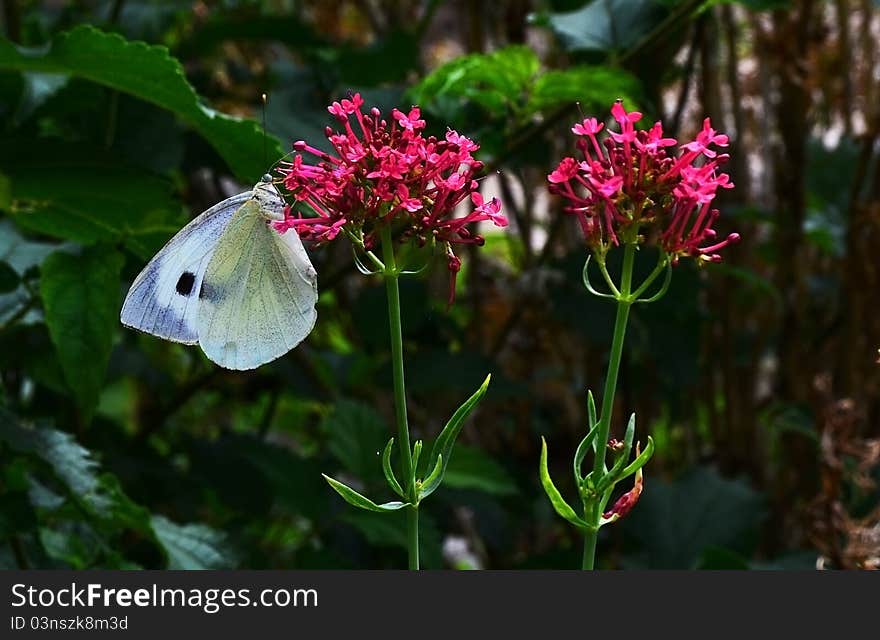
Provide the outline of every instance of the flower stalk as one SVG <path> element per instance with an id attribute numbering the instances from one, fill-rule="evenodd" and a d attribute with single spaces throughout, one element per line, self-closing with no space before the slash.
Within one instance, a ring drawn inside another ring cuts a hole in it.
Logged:
<path id="1" fill-rule="evenodd" d="M 393 377 L 393 388 L 399 447 L 405 481 L 404 494 L 410 504 L 407 509 L 407 536 L 408 566 L 410 570 L 419 570 L 418 499 L 415 493 L 415 472 L 412 456 L 408 423 L 404 371 L 402 330 L 400 306 L 399 283 L 400 274 L 397 264 L 390 227 L 386 226 L 381 230 L 381 239 L 384 267 L 383 276 L 385 280 L 390 332 L 391 354 Z"/>
<path id="2" fill-rule="evenodd" d="M 631 307 L 638 303 L 650 303 L 662 298 L 669 286 L 673 267 L 682 259 L 694 259 L 700 266 L 722 260 L 718 251 L 740 239 L 736 232 L 719 241 L 714 226 L 720 212 L 710 207 L 719 189 L 733 188 L 728 176 L 718 169 L 729 159 L 713 147 L 727 147 L 728 137 L 715 131 L 707 118 L 694 141 L 681 145 L 676 156 L 668 150 L 678 144 L 677 140 L 665 137 L 659 121 L 646 131 L 634 128 L 643 116 L 639 112 L 627 112 L 618 100 L 610 111 L 620 131 L 606 131 L 607 136 L 601 142 L 597 136 L 606 126 L 592 117 L 572 126 L 580 159 L 565 157 L 548 177 L 550 191 L 567 201 L 566 212 L 576 217 L 590 252 L 583 270 L 584 286 L 591 295 L 616 301 L 616 315 L 600 413 L 598 418 L 592 394 L 588 393 L 588 431 L 575 452 L 573 470 L 583 508 L 580 516 L 564 499 L 549 476 L 546 441 L 543 443 L 539 470 L 541 482 L 556 512 L 584 534 L 582 569 L 594 569 L 599 528 L 625 517 L 636 504 L 644 488 L 644 466 L 653 454 L 654 444 L 649 435 L 644 452 L 635 441 L 635 458 L 630 462 L 635 436 L 635 414 L 631 416 L 622 442 L 609 438 L 620 366 Z M 656 244 L 658 259 L 654 270 L 640 283 L 632 282 L 636 254 L 650 239 Z M 615 283 L 605 264 L 608 252 L 621 250 L 624 254 L 619 283 Z M 634 474 L 634 485 L 606 509 L 617 485 Z M 607 291 L 597 291 L 590 278 L 591 261 L 598 267 Z M 594 455 L 590 471 L 582 476 L 582 462 L 591 449 Z M 656 293 L 648 293 L 665 271 L 665 277 Z M 609 466 L 605 461 L 610 450 L 613 460 Z"/>
<path id="3" fill-rule="evenodd" d="M 419 504 L 441 485 L 457 437 L 465 421 L 486 392 L 490 378 L 454 413 L 433 443 L 425 466 L 425 478 L 417 477 L 423 442 L 411 442 L 406 402 L 399 277 L 421 273 L 402 269 L 396 250 L 401 245 L 443 252 L 450 275 L 449 305 L 454 301 L 455 279 L 462 263 L 453 250 L 454 245 L 482 245 L 485 241 L 474 226 L 485 221 L 502 228 L 508 224 L 497 198 L 483 199 L 476 176 L 484 167 L 473 155 L 480 145 L 449 128 L 443 138 L 422 135 L 426 125 L 415 105 L 406 113 L 395 109 L 387 120 L 376 107 L 364 113 L 362 96 L 356 94 L 327 107 L 343 130 L 324 130 L 333 153 L 327 153 L 304 141 L 294 142 L 294 157 L 280 166 L 284 187 L 297 204 L 285 208 L 285 218 L 272 226 L 281 234 L 293 230 L 305 240 L 320 245 L 346 237 L 353 245 L 355 265 L 363 275 L 383 277 L 387 298 L 397 439 L 403 477 L 399 482 L 392 463 L 393 437 L 387 443 L 381 457 L 383 473 L 390 489 L 401 499 L 379 504 L 339 481 L 325 475 L 328 484 L 350 505 L 369 511 L 387 513 L 402 510 L 406 512 L 408 568 L 419 570 Z"/>

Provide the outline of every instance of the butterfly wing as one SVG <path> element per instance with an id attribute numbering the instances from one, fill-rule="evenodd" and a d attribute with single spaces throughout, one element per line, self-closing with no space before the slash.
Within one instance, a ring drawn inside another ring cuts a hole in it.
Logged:
<path id="1" fill-rule="evenodd" d="M 238 210 L 218 243 L 208 265 L 199 294 L 197 330 L 201 347 L 208 357 L 220 366 L 239 370 L 252 369 L 280 357 L 301 342 L 313 328 L 316 320 L 317 277 L 300 239 L 293 229 L 280 234 L 270 227 L 256 200 L 250 200 Z"/>
<path id="2" fill-rule="evenodd" d="M 253 196 L 250 191 L 230 197 L 205 211 L 185 226 L 164 246 L 135 279 L 125 299 L 120 315 L 122 324 L 168 340 L 195 345 L 198 341 L 196 322 L 198 295 L 205 271 L 219 240 L 238 209 Z"/>

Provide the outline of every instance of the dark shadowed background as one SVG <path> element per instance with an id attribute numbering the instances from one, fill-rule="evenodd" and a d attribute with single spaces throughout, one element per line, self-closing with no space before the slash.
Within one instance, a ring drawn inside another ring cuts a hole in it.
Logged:
<path id="1" fill-rule="evenodd" d="M 581 539 L 553 513 L 537 479 L 540 437 L 548 438 L 553 474 L 565 496 L 574 497 L 569 461 L 586 425 L 586 388 L 601 391 L 614 308 L 584 292 L 580 274 L 587 253 L 574 222 L 546 192 L 546 175 L 574 146 L 569 126 L 583 114 L 604 118 L 618 96 L 684 141 L 700 128 L 704 115 L 731 137 L 729 170 L 737 187 L 722 196 L 719 236 L 735 230 L 744 238 L 715 266 L 680 265 L 663 301 L 634 309 L 612 430 L 618 435 L 631 410 L 657 445 L 641 501 L 626 519 L 601 531 L 600 566 L 630 568 L 877 568 L 880 564 L 880 465 L 877 244 L 880 240 L 880 8 L 873 0 L 721 0 L 393 1 L 44 2 L 4 1 L 0 47 L 0 565 L 8 567 L 284 568 L 403 567 L 405 539 L 400 519 L 352 510 L 320 478 L 325 472 L 385 497 L 378 454 L 392 431 L 391 380 L 383 286 L 357 272 L 345 243 L 310 250 L 321 288 L 318 326 L 304 344 L 277 362 L 250 373 L 220 371 L 198 351 L 125 330 L 117 322 L 122 297 L 139 269 L 186 220 L 229 194 L 251 186 L 298 138 L 322 145 L 328 103 L 356 91 L 385 112 L 419 103 L 431 131 L 442 134 L 448 124 L 477 140 L 490 171 L 482 192 L 502 198 L 511 226 L 487 232 L 486 248 L 464 254 L 457 303 L 446 311 L 447 274 L 441 256 L 428 276 L 403 282 L 403 321 L 412 430 L 428 439 L 491 371 L 491 389 L 462 433 L 443 487 L 422 510 L 425 567 L 575 568 Z M 265 137 L 259 123 L 262 92 L 268 93 Z"/>

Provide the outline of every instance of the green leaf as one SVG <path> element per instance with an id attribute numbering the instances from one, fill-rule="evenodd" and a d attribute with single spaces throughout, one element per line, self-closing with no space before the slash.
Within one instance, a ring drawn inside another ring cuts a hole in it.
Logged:
<path id="1" fill-rule="evenodd" d="M 338 401 L 330 413 L 325 416 L 321 428 L 328 436 L 328 446 L 330 451 L 339 461 L 344 469 L 369 485 L 375 480 L 380 482 L 378 459 L 389 430 L 387 424 L 379 413 L 369 405 L 346 400 Z"/>
<path id="2" fill-rule="evenodd" d="M 49 48 L 36 50 L 17 47 L 9 41 L 0 40 L 0 69 L 68 74 L 86 79 L 145 100 L 170 111 L 193 128 L 213 146 L 239 179 L 251 183 L 266 170 L 263 161 L 264 134 L 256 122 L 236 118 L 216 112 L 203 104 L 186 78 L 181 64 L 170 56 L 166 48 L 135 41 L 128 41 L 118 34 L 106 33 L 87 25 L 81 25 L 54 38 Z M 269 138 L 270 157 L 279 157 L 282 153 L 279 141 Z"/>
<path id="3" fill-rule="evenodd" d="M 5 294 L 17 290 L 21 280 L 17 272 L 9 265 L 5 261 L 0 261 L 0 294 Z"/>
<path id="4" fill-rule="evenodd" d="M 548 465 L 548 456 L 546 440 L 542 436 L 542 447 L 540 461 L 539 472 L 541 483 L 555 511 L 563 518 L 577 527 L 583 529 L 590 529 L 588 523 L 578 516 L 574 510 L 564 499 L 554 484 L 549 474 Z"/>
<path id="5" fill-rule="evenodd" d="M 154 515 L 150 520 L 153 532 L 167 555 L 167 568 L 174 570 L 196 570 L 225 569 L 234 568 L 235 562 L 226 546 L 225 535 L 204 525 L 194 524 L 178 525 L 160 515 Z"/>
<path id="6" fill-rule="evenodd" d="M 30 150 L 21 147 L 28 143 L 18 140 L 0 149 L 0 161 L 11 179 L 14 208 L 11 216 L 19 226 L 38 233 L 86 245 L 122 242 L 141 258 L 148 259 L 184 223 L 180 205 L 172 195 L 173 184 L 168 180 L 134 169 L 121 166 L 111 157 L 97 155 L 88 149 L 62 145 L 53 151 L 46 146 L 29 144 Z"/>
<path id="7" fill-rule="evenodd" d="M 416 440 L 413 446 L 412 457 L 412 465 L 413 469 L 418 469 L 418 466 L 422 451 L 423 447 L 423 443 L 422 440 Z"/>
<path id="8" fill-rule="evenodd" d="M 420 501 L 433 493 L 440 485 L 443 478 L 442 472 L 443 470 L 443 457 L 441 453 L 438 457 L 433 469 L 424 480 L 419 491 L 419 499 Z"/>
<path id="9" fill-rule="evenodd" d="M 437 463 L 438 459 L 442 456 L 440 477 L 441 481 L 451 459 L 454 445 L 458 435 L 462 428 L 466 419 L 475 408 L 487 391 L 491 378 L 491 374 L 486 377 L 477 391 L 457 409 L 444 428 L 437 437 L 434 443 L 429 457 L 428 468 L 433 468 Z"/>
<path id="10" fill-rule="evenodd" d="M 626 478 L 633 474 L 646 464 L 653 454 L 654 450 L 654 444 L 652 436 L 648 436 L 645 450 L 631 463 L 623 469 L 618 478 L 614 479 L 617 482 Z"/>
<path id="11" fill-rule="evenodd" d="M 722 547 L 748 556 L 756 543 L 765 514 L 763 497 L 745 481 L 722 478 L 715 469 L 707 467 L 695 467 L 671 483 L 658 478 L 643 492 L 638 507 L 619 523 L 637 544 L 638 551 L 629 556 L 627 566 L 634 567 L 665 569 L 689 569 L 694 567 L 705 550 L 714 547 Z"/>
<path id="12" fill-rule="evenodd" d="M 634 412 L 628 423 L 625 433 L 623 447 L 610 471 L 602 477 L 601 481 L 596 485 L 596 490 L 601 493 L 607 488 L 624 477 L 622 470 L 628 461 L 634 438 L 636 417 Z M 645 453 L 648 453 L 649 448 L 653 453 L 653 441 L 649 435 L 647 448 Z M 646 457 L 650 458 L 650 454 Z"/>
<path id="13" fill-rule="evenodd" d="M 474 447 L 463 445 L 458 445 L 455 450 L 455 457 L 450 461 L 442 478 L 443 483 L 447 486 L 460 489 L 473 489 L 496 495 L 512 495 L 518 492 L 517 484 L 506 469 L 485 453 Z"/>
<path id="14" fill-rule="evenodd" d="M 577 66 L 562 70 L 554 70 L 546 72 L 535 81 L 527 106 L 527 112 L 532 113 L 544 112 L 565 105 L 579 103 L 583 111 L 600 116 L 601 121 L 617 98 L 623 99 L 629 111 L 638 106 L 637 97 L 641 91 L 638 79 L 623 70 L 596 66 Z"/>
<path id="15" fill-rule="evenodd" d="M 67 433 L 43 426 L 28 425 L 6 410 L 0 407 L 0 440 L 4 441 L 15 451 L 30 454 L 44 461 L 51 469 L 54 475 L 69 491 L 70 495 L 98 516 L 108 516 L 111 501 L 98 473 L 98 464 L 89 451 L 77 443 L 73 436 Z"/>
<path id="16" fill-rule="evenodd" d="M 538 17 L 538 22 L 548 25 L 558 38 L 564 49 L 568 51 L 582 51 L 605 52 L 619 51 L 634 45 L 650 32 L 668 12 L 657 0 L 594 0 L 585 6 L 574 11 L 553 13 Z"/>
<path id="17" fill-rule="evenodd" d="M 593 446 L 599 427 L 599 422 L 593 422 L 593 425 L 577 447 L 575 455 L 573 459 L 573 472 L 575 480 L 579 486 L 582 482 L 584 477 L 582 474 L 582 463 L 589 449 Z M 593 406 L 592 410 L 593 416 L 595 413 L 595 407 Z M 588 397 L 592 400 L 592 394 Z"/>
<path id="18" fill-rule="evenodd" d="M 588 411 L 588 418 L 589 422 L 588 427 L 588 431 L 592 429 L 596 424 L 598 419 L 596 406 L 594 398 L 592 391 L 588 391 L 587 403 Z"/>
<path id="19" fill-rule="evenodd" d="M 11 192 L 9 180 L 7 176 L 0 174 L 0 211 L 8 211 L 11 206 Z"/>
<path id="20" fill-rule="evenodd" d="M 747 559 L 735 552 L 722 547 L 710 546 L 703 551 L 698 560 L 695 568 L 699 570 L 747 570 L 750 568 Z"/>
<path id="21" fill-rule="evenodd" d="M 365 510 L 377 512 L 386 512 L 399 510 L 409 505 L 399 501 L 394 501 L 381 504 L 377 504 L 346 485 L 324 474 L 322 474 L 325 479 L 330 485 L 336 491 L 351 505 Z"/>
<path id="22" fill-rule="evenodd" d="M 400 497 L 405 498 L 405 494 L 401 486 L 395 476 L 391 464 L 391 455 L 394 442 L 393 436 L 388 442 L 383 452 L 382 459 L 383 472 L 389 485 Z"/>
<path id="23" fill-rule="evenodd" d="M 122 256 L 114 250 L 99 246 L 84 250 L 81 254 L 75 255 L 59 251 L 52 254 L 44 261 L 41 271 L 41 292 L 47 324 L 52 341 L 56 349 L 65 378 L 85 421 L 89 421 L 95 409 L 106 372 L 119 310 L 119 278 L 123 260 Z"/>
<path id="24" fill-rule="evenodd" d="M 520 110 L 524 103 L 526 90 L 531 86 L 541 66 L 537 56 L 530 48 L 522 46 L 510 46 L 488 54 L 473 54 L 459 57 L 443 65 L 424 78 L 419 84 L 412 88 L 410 94 L 414 102 L 424 105 L 435 103 L 439 106 L 461 102 L 471 102 L 480 106 L 494 117 L 501 117 Z"/>

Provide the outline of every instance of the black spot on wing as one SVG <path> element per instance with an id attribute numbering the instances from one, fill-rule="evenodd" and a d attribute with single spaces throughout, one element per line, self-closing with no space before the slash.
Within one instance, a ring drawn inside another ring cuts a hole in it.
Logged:
<path id="1" fill-rule="evenodd" d="M 221 291 L 219 287 L 210 284 L 207 280 L 203 280 L 200 288 L 199 297 L 200 300 L 206 300 L 210 302 L 219 302 Z"/>
<path id="2" fill-rule="evenodd" d="M 186 271 L 180 277 L 176 285 L 176 290 L 178 294 L 187 297 L 191 295 L 194 287 L 196 277 L 192 272 Z"/>

